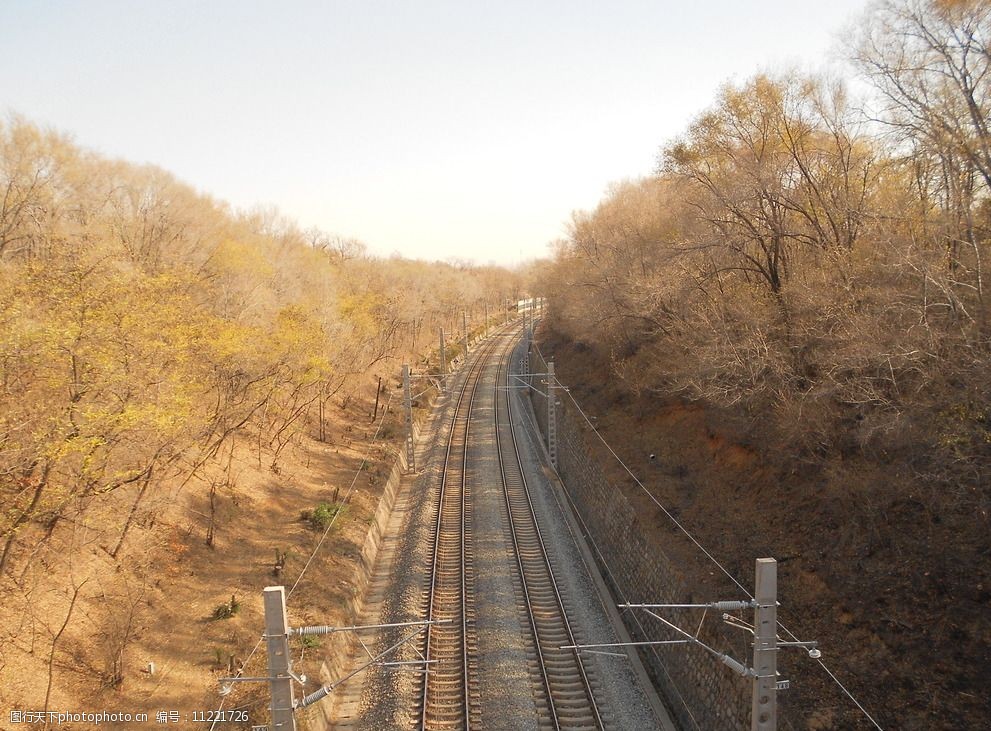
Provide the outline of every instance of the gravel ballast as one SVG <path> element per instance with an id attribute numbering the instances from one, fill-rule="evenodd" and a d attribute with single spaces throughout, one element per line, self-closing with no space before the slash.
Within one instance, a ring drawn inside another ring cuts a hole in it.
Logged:
<path id="1" fill-rule="evenodd" d="M 473 410 L 468 449 L 468 473 L 474 565 L 474 605 L 478 676 L 475 681 L 481 729 L 534 729 L 538 727 L 531 627 L 518 603 L 519 577 L 508 528 L 508 515 L 500 479 L 494 425 L 497 361 L 491 357 L 482 375 Z M 417 455 L 421 472 L 401 486 L 389 531 L 393 531 L 378 560 L 362 624 L 423 620 L 433 524 L 447 438 L 457 396 L 448 396 L 432 417 Z M 529 404 L 513 389 L 514 412 L 522 458 L 537 518 L 578 643 L 609 643 L 622 641 L 614 623 L 615 616 L 602 601 L 601 582 L 596 582 L 569 522 L 541 447 L 533 442 L 536 434 L 527 410 Z M 372 667 L 337 692 L 335 728 L 370 729 L 419 729 L 419 674 L 408 669 Z M 651 688 L 642 687 L 643 676 L 630 659 L 600 655 L 584 655 L 595 679 L 596 698 L 608 729 L 671 729 Z M 386 648 L 409 630 L 384 630 L 364 640 L 372 654 Z M 412 660 L 418 658 L 415 646 L 404 647 L 393 659 Z M 354 654 L 354 667 L 369 656 L 359 645 Z M 461 373 L 449 392 L 456 394 L 465 373 Z"/>

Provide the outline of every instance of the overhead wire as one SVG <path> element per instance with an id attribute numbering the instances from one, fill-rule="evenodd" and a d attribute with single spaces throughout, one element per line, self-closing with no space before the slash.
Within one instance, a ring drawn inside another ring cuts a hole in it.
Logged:
<path id="1" fill-rule="evenodd" d="M 292 586 L 286 594 L 287 599 L 292 595 L 301 580 L 326 539 L 342 512 L 339 508 L 334 513 L 320 538 L 300 572 Z M 343 499 L 342 503 L 347 503 L 356 485 L 358 478 L 368 461 L 369 456 L 365 455 L 355 472 Z M 259 648 L 265 638 L 261 636 L 247 657 L 241 664 L 233 677 L 237 678 L 241 676 L 248 664 Z M 377 440 L 389 410 L 394 394 L 390 392 L 377 428 L 372 437 L 372 443 Z M 221 698 L 221 702 L 217 709 L 217 713 L 210 727 L 210 731 L 214 731 L 215 727 L 218 722 L 226 700 L 226 696 Z"/>
<path id="2" fill-rule="evenodd" d="M 287 599 L 292 595 L 301 580 L 326 539 L 342 511 L 337 509 L 325 529 L 321 537 L 294 583 L 287 593 Z M 358 478 L 368 461 L 368 457 L 366 454 L 357 468 L 341 503 L 347 503 L 356 485 Z M 373 442 L 377 440 L 389 410 L 394 394 L 390 393 L 385 406 L 377 428 L 372 437 Z"/>
<path id="3" fill-rule="evenodd" d="M 583 535 L 590 543 L 598 559 L 623 602 L 629 604 L 629 599 L 617 580 L 615 575 L 609 563 L 600 549 L 591 531 L 569 493 L 565 489 L 564 496 L 571 508 L 571 512 L 577 519 L 580 524 Z M 701 726 L 692 711 L 690 706 L 671 676 L 656 647 L 651 645 L 648 649 L 655 657 L 662 671 L 668 679 L 670 686 L 676 694 L 695 729 L 701 731 Z M 529 435 L 537 443 L 542 442 L 537 435 L 538 428 L 534 422 L 535 415 L 532 409 L 528 410 L 524 409 L 527 419 L 525 423 Z M 644 639 L 648 636 L 646 629 L 636 613 L 630 613 Z M 557 493 L 552 492 L 560 510 L 564 513 L 564 508 L 560 503 Z M 567 524 L 568 530 L 572 531 L 570 524 Z M 586 559 L 582 556 L 583 564 Z"/>
<path id="4" fill-rule="evenodd" d="M 694 545 L 752 601 L 755 597 L 718 561 L 650 491 L 604 438 L 572 393 L 558 381 L 558 387 L 566 393 L 585 422 L 600 441 L 637 485 L 648 497 Z M 878 731 L 883 731 L 882 727 L 857 699 L 839 680 L 821 659 L 816 659 L 818 663 L 836 685 L 854 704 Z M 786 627 L 781 621 L 776 624 L 794 640 L 798 640 L 797 636 Z M 546 359 L 536 344 L 532 343 L 533 348 L 541 359 L 546 363 Z"/>
<path id="5" fill-rule="evenodd" d="M 341 512 L 337 509 L 326 527 L 318 543 L 311 553 L 303 568 L 286 595 L 287 600 L 293 593 L 321 547 Z M 343 502 L 347 502 L 356 484 L 358 478 L 367 463 L 367 456 L 365 456 L 357 469 L 345 494 Z M 261 636 L 247 657 L 241 664 L 233 677 L 236 678 L 241 676 L 248 664 L 259 648 L 265 638 Z M 390 392 L 377 428 L 372 437 L 372 441 L 377 440 L 392 402 L 394 394 Z M 214 731 L 216 725 L 219 719 L 219 713 L 211 725 L 210 731 Z M 222 711 L 227 697 L 223 697 L 217 711 Z"/>
<path id="6" fill-rule="evenodd" d="M 691 542 L 739 588 L 749 599 L 754 600 L 753 596 L 742 583 L 735 578 L 684 526 L 650 491 L 620 457 L 599 432 L 586 413 L 568 389 L 559 384 L 561 390 L 565 391 L 580 414 L 601 442 L 638 486 L 648 497 Z M 538 347 L 534 345 L 535 350 L 546 363 L 546 360 Z"/>
<path id="7" fill-rule="evenodd" d="M 834 682 L 849 698 L 878 731 L 884 731 L 880 725 L 853 695 L 839 680 L 835 675 L 825 664 L 821 659 L 817 659 L 818 663 Z"/>

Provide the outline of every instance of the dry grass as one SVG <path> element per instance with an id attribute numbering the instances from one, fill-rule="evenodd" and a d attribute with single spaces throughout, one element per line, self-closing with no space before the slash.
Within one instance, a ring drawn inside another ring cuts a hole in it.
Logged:
<path id="1" fill-rule="evenodd" d="M 959 406 L 929 413 L 923 406 L 897 430 L 880 432 L 867 419 L 848 425 L 865 448 L 833 450 L 813 458 L 799 447 L 810 435 L 771 414 L 756 420 L 743 410 L 684 402 L 645 391 L 637 395 L 626 381 L 610 376 L 613 365 L 603 352 L 556 338 L 540 347 L 555 356 L 558 375 L 596 421 L 597 427 L 654 494 L 746 586 L 752 583 L 754 558 L 771 555 L 779 560 L 780 619 L 801 637 L 819 640 L 824 659 L 886 728 L 939 729 L 981 728 L 991 712 L 984 669 L 991 658 L 991 579 L 987 558 L 991 551 L 991 499 L 986 478 L 962 475 L 963 464 L 987 465 L 974 451 L 984 425 L 973 411 Z M 610 479 L 654 529 L 647 539 L 683 570 L 694 600 L 736 598 L 740 593 L 676 529 L 593 439 L 589 445 Z M 820 670 L 800 653 L 783 654 L 779 667 L 792 681 L 792 689 L 780 697 L 784 718 L 799 728 L 836 730 L 867 727 L 853 706 Z M 953 464 L 945 449 L 959 449 L 960 458 Z M 829 414 L 820 421 L 841 431 Z M 950 446 L 933 444 L 936 434 Z M 809 429 L 821 422 L 807 417 Z"/>
<path id="2" fill-rule="evenodd" d="M 267 467 L 269 459 L 258 460 L 250 439 L 237 443 L 232 456 L 232 485 L 217 492 L 217 522 L 213 547 L 206 546 L 209 475 L 180 487 L 174 483 L 143 505 L 140 526 L 130 534 L 117 561 L 107 553 L 130 496 L 115 494 L 58 528 L 19 586 L 9 582 L 0 598 L 3 637 L 0 646 L 0 701 L 6 709 L 44 710 L 53 640 L 65 618 L 74 586 L 82 586 L 68 624 L 55 646 L 49 711 L 118 711 L 149 714 L 153 726 L 156 711 L 205 712 L 220 705 L 218 679 L 245 660 L 260 637 L 263 625 L 261 595 L 264 586 L 282 583 L 292 586 L 322 534 L 300 515 L 321 503 L 343 501 L 353 477 L 358 476 L 347 505 L 289 602 L 290 624 L 331 624 L 344 620 L 345 599 L 353 593 L 353 577 L 362 542 L 396 452 L 395 441 L 372 441 L 374 427 L 369 424 L 372 388 L 349 401 L 347 408 L 330 411 L 330 440 L 325 444 L 306 437 L 281 455 L 277 474 Z M 256 703 L 262 690 L 245 682 L 227 699 L 227 708 Z M 317 677 L 319 650 L 310 646 L 297 670 Z M 264 646 L 245 669 L 248 676 L 264 673 Z M 394 408 L 386 418 L 386 433 L 401 434 L 400 416 Z M 218 608 L 232 605 L 237 608 L 229 618 L 215 619 Z M 268 714 L 258 705 L 252 712 L 251 721 L 261 723 Z M 286 555 L 281 577 L 275 575 L 276 554 Z M 91 728 L 91 724 L 61 725 L 61 729 Z"/>

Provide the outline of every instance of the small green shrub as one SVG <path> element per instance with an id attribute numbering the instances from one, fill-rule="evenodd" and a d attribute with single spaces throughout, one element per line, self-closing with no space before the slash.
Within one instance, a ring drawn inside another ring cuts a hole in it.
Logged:
<path id="1" fill-rule="evenodd" d="M 325 530 L 337 514 L 343 509 L 343 505 L 339 503 L 335 503 L 321 502 L 308 514 L 307 519 L 312 527 L 317 530 Z"/>
<path id="2" fill-rule="evenodd" d="M 241 608 L 241 604 L 233 594 L 229 601 L 222 604 L 215 608 L 213 615 L 213 620 L 219 620 L 228 619 L 238 614 Z"/>
<path id="3" fill-rule="evenodd" d="M 321 646 L 321 641 L 319 637 L 311 635 L 304 635 L 299 637 L 299 642 L 301 647 L 307 649 L 315 649 Z"/>

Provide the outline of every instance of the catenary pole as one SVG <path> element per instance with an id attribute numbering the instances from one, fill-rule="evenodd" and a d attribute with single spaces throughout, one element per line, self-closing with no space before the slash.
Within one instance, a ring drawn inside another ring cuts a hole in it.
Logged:
<path id="1" fill-rule="evenodd" d="M 758 558 L 756 562 L 755 593 L 754 642 L 752 712 L 752 731 L 776 731 L 777 653 L 777 624 L 776 615 L 777 593 L 777 573 L 776 560 L 772 558 Z"/>
<path id="2" fill-rule="evenodd" d="M 406 457 L 407 467 L 410 472 L 415 472 L 415 455 L 413 429 L 412 402 L 410 379 L 410 369 L 408 364 L 403 364 L 402 369 L 404 418 L 406 430 Z"/>
<path id="3" fill-rule="evenodd" d="M 288 638 L 289 630 L 286 613 L 285 590 L 283 586 L 271 586 L 264 589 L 265 636 L 267 645 L 268 665 L 268 675 L 271 699 L 270 704 L 272 727 L 275 731 L 295 731 L 296 727 L 293 712 L 295 702 L 292 683 Z"/>

